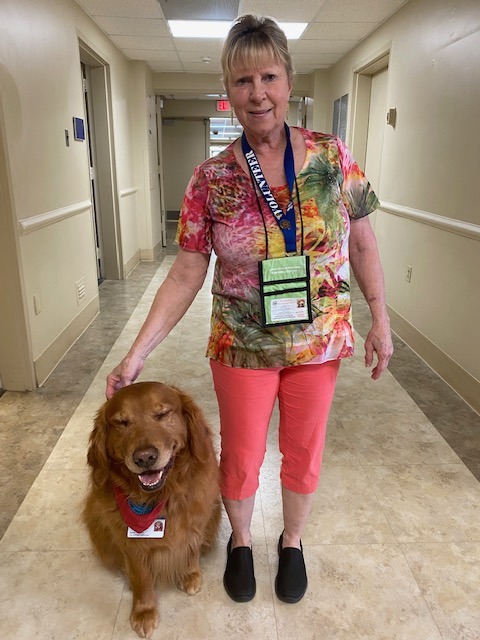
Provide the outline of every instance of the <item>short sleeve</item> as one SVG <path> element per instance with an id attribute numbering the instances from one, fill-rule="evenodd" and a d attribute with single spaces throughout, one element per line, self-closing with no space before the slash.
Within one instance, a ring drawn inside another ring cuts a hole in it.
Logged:
<path id="1" fill-rule="evenodd" d="M 210 254 L 212 250 L 212 222 L 208 212 L 208 180 L 200 164 L 195 170 L 187 186 L 181 207 L 180 216 L 177 228 L 176 241 L 182 249 L 189 251 Z"/>
<path id="2" fill-rule="evenodd" d="M 380 203 L 370 184 L 354 159 L 350 151 L 340 139 L 338 139 L 340 161 L 343 174 L 342 195 L 342 199 L 351 219 L 359 219 L 371 213 L 378 208 Z"/>

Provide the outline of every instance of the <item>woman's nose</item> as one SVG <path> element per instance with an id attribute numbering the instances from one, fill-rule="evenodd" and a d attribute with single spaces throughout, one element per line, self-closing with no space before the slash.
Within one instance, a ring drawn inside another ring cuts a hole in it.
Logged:
<path id="1" fill-rule="evenodd" d="M 253 82 L 251 88 L 251 100 L 255 102 L 262 102 L 265 97 L 265 91 L 262 83 L 260 81 L 258 82 Z"/>

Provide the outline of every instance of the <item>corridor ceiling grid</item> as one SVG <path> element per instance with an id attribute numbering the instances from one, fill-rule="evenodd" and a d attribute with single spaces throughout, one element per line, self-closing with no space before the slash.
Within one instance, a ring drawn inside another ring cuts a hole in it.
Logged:
<path id="1" fill-rule="evenodd" d="M 405 4 L 409 0 L 300 0 L 296 2 L 288 0 L 186 0 L 75 0 L 130 60 L 145 60 L 154 72 L 191 73 L 209 73 L 220 75 L 220 56 L 222 40 L 213 38 L 173 38 L 166 19 L 226 19 L 226 15 L 240 16 L 248 12 L 271 16 L 279 22 L 306 22 L 307 26 L 300 39 L 288 42 L 297 74 L 307 74 L 317 69 L 326 69 L 335 63 Z"/>

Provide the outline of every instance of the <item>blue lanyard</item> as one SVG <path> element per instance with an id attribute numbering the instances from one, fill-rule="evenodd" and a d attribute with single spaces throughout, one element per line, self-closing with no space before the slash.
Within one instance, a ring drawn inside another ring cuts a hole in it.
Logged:
<path id="1" fill-rule="evenodd" d="M 253 150 L 250 146 L 244 132 L 242 135 L 242 150 L 249 167 L 250 172 L 272 213 L 284 236 L 287 253 L 296 253 L 297 249 L 296 242 L 296 226 L 295 211 L 292 198 L 293 188 L 295 177 L 293 149 L 290 138 L 290 131 L 288 126 L 285 122 L 285 129 L 287 141 L 284 157 L 284 168 L 290 193 L 290 199 L 285 213 L 281 208 L 276 201 L 264 176 L 259 163 Z"/>

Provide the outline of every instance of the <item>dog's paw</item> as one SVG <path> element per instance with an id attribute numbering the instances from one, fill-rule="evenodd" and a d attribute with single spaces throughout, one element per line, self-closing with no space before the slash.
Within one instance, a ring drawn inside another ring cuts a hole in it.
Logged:
<path id="1" fill-rule="evenodd" d="M 179 587 L 189 595 L 193 595 L 197 593 L 200 589 L 202 585 L 202 574 L 196 571 L 187 575 L 180 583 Z"/>
<path id="2" fill-rule="evenodd" d="M 154 608 L 144 608 L 132 611 L 130 618 L 132 629 L 142 638 L 149 638 L 152 636 L 153 632 L 158 625 L 159 619 L 158 609 Z"/>

